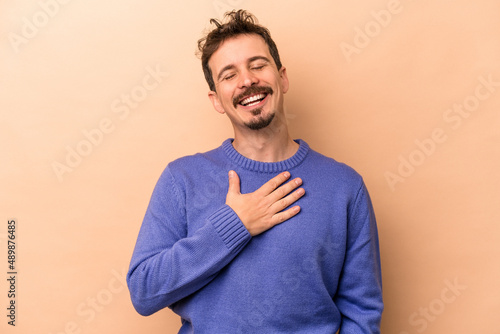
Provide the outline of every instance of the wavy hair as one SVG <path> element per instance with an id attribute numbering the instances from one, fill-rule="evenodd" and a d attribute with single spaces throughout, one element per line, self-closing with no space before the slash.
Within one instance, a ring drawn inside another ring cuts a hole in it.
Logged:
<path id="1" fill-rule="evenodd" d="M 276 65 L 278 70 L 282 67 L 277 47 L 275 43 L 272 39 L 268 29 L 258 24 L 257 18 L 248 12 L 240 9 L 241 10 L 235 10 L 225 13 L 224 22 L 211 18 L 210 23 L 217 26 L 204 37 L 198 40 L 198 50 L 201 55 L 202 66 L 205 78 L 211 91 L 216 91 L 216 89 L 211 70 L 208 64 L 211 57 L 218 49 L 223 42 L 228 39 L 243 34 L 256 34 L 262 37 L 269 48 L 270 53 Z"/>

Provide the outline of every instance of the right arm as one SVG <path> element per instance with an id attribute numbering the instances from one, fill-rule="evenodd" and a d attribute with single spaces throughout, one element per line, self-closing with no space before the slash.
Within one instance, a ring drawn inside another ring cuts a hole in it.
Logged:
<path id="1" fill-rule="evenodd" d="M 281 186 L 289 177 L 289 174 L 282 173 L 273 178 L 252 194 L 240 194 L 239 179 L 235 171 L 229 174 L 229 188 L 225 204 L 212 213 L 194 234 L 187 236 L 185 206 L 171 173 L 167 168 L 157 184 L 154 191 L 138 236 L 127 277 L 127 282 L 134 307 L 141 315 L 150 315 L 195 292 L 210 282 L 244 247 L 254 235 L 261 233 L 275 225 L 288 219 L 299 212 L 298 206 L 282 211 L 302 196 L 303 191 L 290 192 L 299 185 L 298 179 Z"/>
<path id="2" fill-rule="evenodd" d="M 226 205 L 220 207 L 202 223 L 202 227 L 188 237 L 184 201 L 172 175 L 168 167 L 160 178 L 154 190 L 138 236 L 127 277 L 127 282 L 130 292 L 132 302 L 138 313 L 145 315 L 150 315 L 164 308 L 198 290 L 212 280 L 215 276 L 245 245 L 251 237 L 233 210 Z"/>

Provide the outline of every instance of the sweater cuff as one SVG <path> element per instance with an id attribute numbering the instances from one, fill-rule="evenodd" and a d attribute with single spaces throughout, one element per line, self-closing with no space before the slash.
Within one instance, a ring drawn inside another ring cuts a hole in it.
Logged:
<path id="1" fill-rule="evenodd" d="M 237 215 L 228 205 L 224 205 L 209 217 L 208 220 L 210 221 L 228 249 L 232 251 L 239 251 L 252 237 Z"/>

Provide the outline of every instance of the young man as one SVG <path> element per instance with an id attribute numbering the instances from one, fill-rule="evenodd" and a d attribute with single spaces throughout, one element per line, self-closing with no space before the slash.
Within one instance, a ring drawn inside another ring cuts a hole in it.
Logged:
<path id="1" fill-rule="evenodd" d="M 383 308 L 380 263 L 376 223 L 369 196 L 361 177 L 351 168 L 315 152 L 303 140 L 292 140 L 288 134 L 283 105 L 284 97 L 289 85 L 286 70 L 281 64 L 276 46 L 266 29 L 256 23 L 255 18 L 243 10 L 227 13 L 227 23 L 211 20 L 217 25 L 199 44 L 205 76 L 210 88 L 209 97 L 216 111 L 227 114 L 234 129 L 234 139 L 228 139 L 218 148 L 208 152 L 181 158 L 169 164 L 156 185 L 140 231 L 127 278 L 133 304 L 140 314 L 149 315 L 168 306 L 182 318 L 180 333 L 308 333 L 378 333 Z"/>

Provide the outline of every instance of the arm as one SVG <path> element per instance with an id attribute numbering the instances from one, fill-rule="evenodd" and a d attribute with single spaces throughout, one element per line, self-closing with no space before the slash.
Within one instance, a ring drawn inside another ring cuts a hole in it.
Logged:
<path id="1" fill-rule="evenodd" d="M 172 304 L 198 290 L 211 281 L 221 269 L 231 261 L 250 239 L 250 235 L 237 216 L 227 205 L 223 205 L 210 215 L 198 230 L 188 237 L 184 203 L 168 167 L 160 178 L 153 192 L 136 244 L 127 276 L 127 280 L 133 305 L 140 314 L 149 315 Z"/>
<path id="2" fill-rule="evenodd" d="M 139 234 L 127 277 L 127 281 L 134 307 L 141 315 L 149 315 L 195 292 L 210 282 L 244 247 L 253 235 L 263 232 L 271 227 L 288 219 L 299 212 L 298 206 L 278 213 L 300 198 L 302 192 L 289 193 L 298 186 L 301 182 L 290 182 L 281 186 L 290 176 L 283 173 L 273 178 L 253 193 L 240 194 L 239 178 L 235 172 L 230 173 L 228 193 L 225 204 L 212 213 L 198 230 L 188 237 L 186 227 L 185 206 L 177 188 L 173 177 L 167 167 L 155 188 Z"/>
<path id="3" fill-rule="evenodd" d="M 354 202 L 349 211 L 346 255 L 337 293 L 335 297 L 335 302 L 342 316 L 342 321 L 340 329 L 340 334 L 380 333 L 380 322 L 383 309 L 381 270 L 378 237 L 376 222 L 371 202 L 366 187 L 362 183 Z"/>

